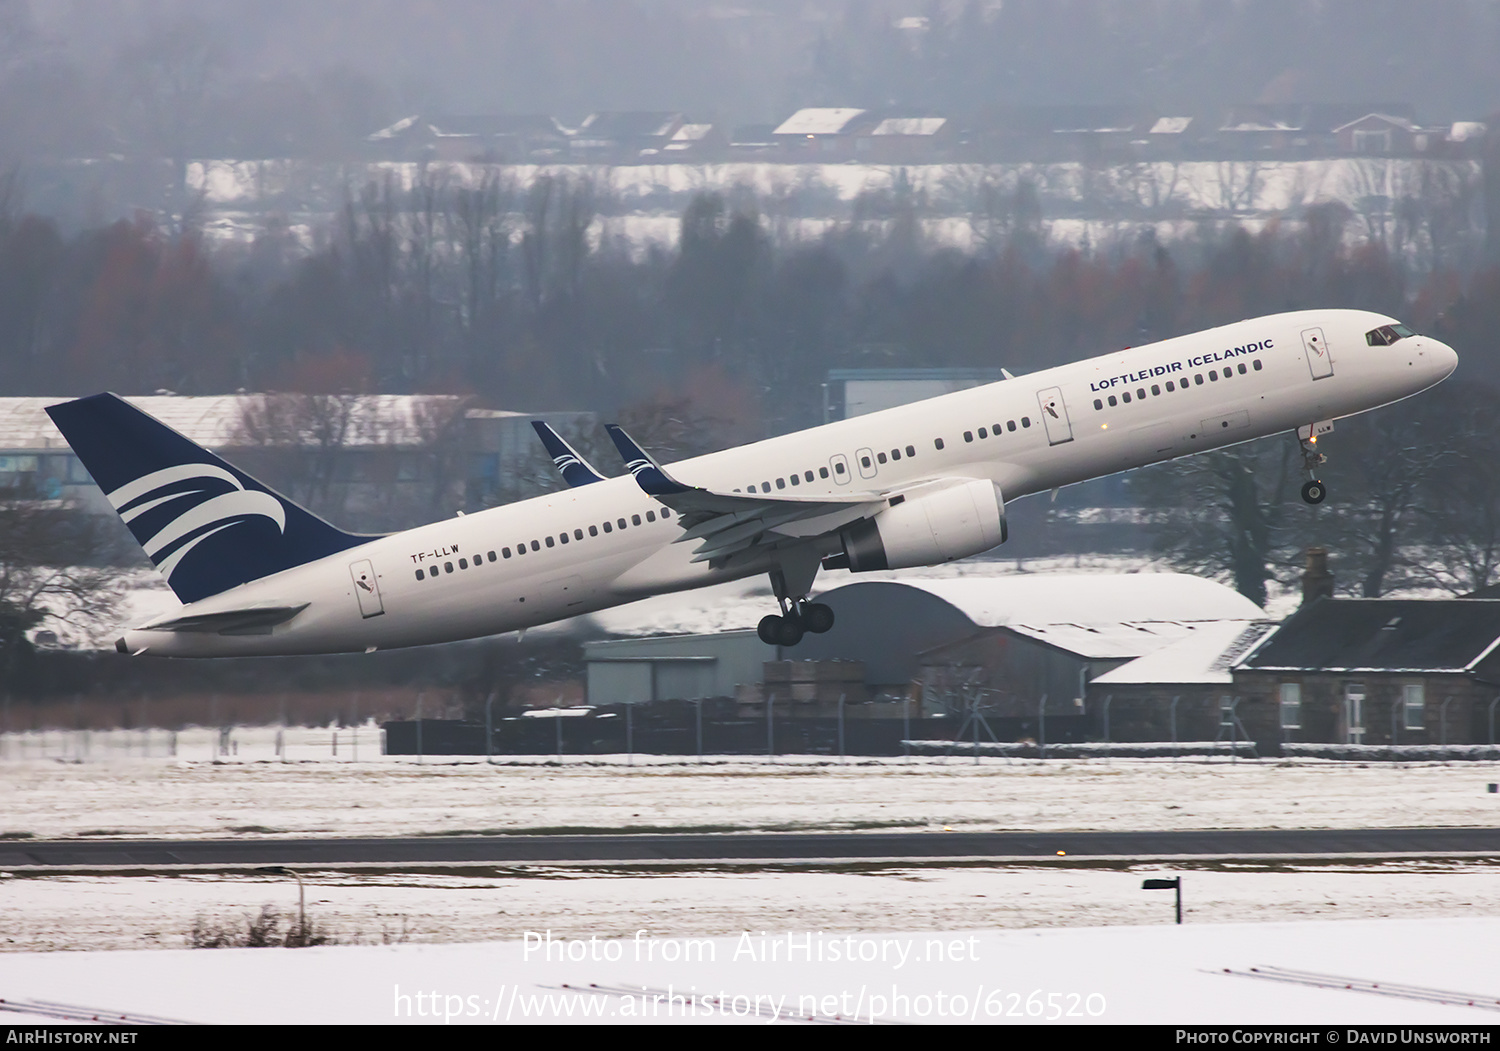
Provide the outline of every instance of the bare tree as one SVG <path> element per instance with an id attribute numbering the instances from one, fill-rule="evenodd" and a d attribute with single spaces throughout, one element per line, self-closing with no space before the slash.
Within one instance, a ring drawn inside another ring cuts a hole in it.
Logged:
<path id="1" fill-rule="evenodd" d="M 1297 488 L 1297 468 L 1301 462 L 1294 442 L 1270 438 L 1149 468 L 1137 475 L 1135 484 L 1145 504 L 1167 511 L 1155 528 L 1155 547 L 1169 563 L 1186 570 L 1230 579 L 1236 590 L 1262 607 L 1268 598 L 1267 583 L 1276 578 L 1276 567 L 1284 560 L 1289 503 Z"/>
<path id="2" fill-rule="evenodd" d="M 116 610 L 123 591 L 118 568 L 81 565 L 100 555 L 107 546 L 102 520 L 52 502 L 0 497 L 0 681 L 11 682 L 19 678 L 21 665 L 32 650 L 26 633 L 48 622 L 83 624 L 106 622 Z"/>

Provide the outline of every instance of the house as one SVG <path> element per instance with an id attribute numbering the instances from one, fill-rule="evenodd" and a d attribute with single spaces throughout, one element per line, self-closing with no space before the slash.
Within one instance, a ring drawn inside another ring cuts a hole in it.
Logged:
<path id="1" fill-rule="evenodd" d="M 367 144 L 382 158 L 398 160 L 428 160 L 501 163 L 543 163 L 565 157 L 569 141 L 568 133 L 552 117 L 545 115 L 416 115 L 405 118 L 366 137 Z"/>
<path id="2" fill-rule="evenodd" d="M 1368 744 L 1476 744 L 1492 742 L 1492 721 L 1500 694 L 1500 599 L 1460 598 L 1442 600 L 1318 598 L 1302 607 L 1243 656 L 1234 666 L 1234 692 L 1239 696 L 1238 715 L 1256 741 Z"/>
<path id="3" fill-rule="evenodd" d="M 581 124 L 569 143 L 569 159 L 574 162 L 593 163 L 631 163 L 653 158 L 664 151 L 687 122 L 682 113 L 659 111 L 603 111 L 590 114 Z"/>
<path id="4" fill-rule="evenodd" d="M 866 109 L 846 108 L 807 108 L 799 110 L 772 131 L 772 136 L 788 159 L 811 160 L 846 160 L 855 158 L 857 136 L 874 125 Z"/>

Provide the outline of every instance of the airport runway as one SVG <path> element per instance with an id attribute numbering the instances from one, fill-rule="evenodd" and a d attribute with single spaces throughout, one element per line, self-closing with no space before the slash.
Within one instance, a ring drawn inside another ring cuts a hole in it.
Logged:
<path id="1" fill-rule="evenodd" d="M 1147 859 L 1389 856 L 1500 855 L 1500 828 L 1414 828 L 1393 829 L 1094 832 L 759 833 L 495 836 L 346 839 L 334 838 L 271 838 L 223 840 L 110 840 L 12 841 L 0 843 L 0 869 L 19 871 L 100 869 L 242 869 L 260 866 L 334 867 L 496 865 L 573 865 L 816 864 L 1082 858 Z"/>

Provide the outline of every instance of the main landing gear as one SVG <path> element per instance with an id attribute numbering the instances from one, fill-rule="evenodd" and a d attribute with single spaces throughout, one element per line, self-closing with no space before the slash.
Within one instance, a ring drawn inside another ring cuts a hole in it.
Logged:
<path id="1" fill-rule="evenodd" d="M 1321 504 L 1327 496 L 1326 485 L 1316 477 L 1316 468 L 1327 462 L 1327 457 L 1316 449 L 1317 436 L 1315 432 L 1319 426 L 1315 424 L 1305 428 L 1299 428 L 1298 435 L 1303 461 L 1303 467 L 1310 479 L 1301 488 L 1301 498 L 1309 505 Z"/>
<path id="2" fill-rule="evenodd" d="M 806 593 L 794 599 L 789 592 L 786 572 L 778 568 L 770 573 L 773 589 L 782 612 L 778 615 L 767 615 L 758 623 L 757 634 L 761 641 L 768 645 L 787 647 L 797 646 L 806 633 L 821 634 L 831 630 L 835 621 L 834 611 L 826 604 L 809 602 Z M 810 573 L 805 574 L 808 589 L 816 572 L 817 564 L 814 560 Z"/>

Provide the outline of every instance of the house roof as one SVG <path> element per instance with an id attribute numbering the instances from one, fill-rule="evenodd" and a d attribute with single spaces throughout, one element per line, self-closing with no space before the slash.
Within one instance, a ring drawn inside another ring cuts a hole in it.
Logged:
<path id="1" fill-rule="evenodd" d="M 913 117 L 911 118 L 888 118 L 880 122 L 870 133 L 874 136 L 929 136 L 937 134 L 948 121 L 944 117 Z"/>
<path id="2" fill-rule="evenodd" d="M 798 111 L 775 129 L 772 134 L 780 136 L 789 135 L 835 135 L 845 132 L 849 124 L 867 111 L 857 108 L 806 108 Z"/>
<path id="3" fill-rule="evenodd" d="M 672 135 L 684 122 L 682 114 L 678 112 L 656 111 L 593 112 L 581 124 L 578 132 L 580 139 L 621 141 L 644 139 L 664 139 Z"/>
<path id="4" fill-rule="evenodd" d="M 1300 608 L 1235 666 L 1243 670 L 1325 671 L 1332 672 L 1471 672 L 1500 646 L 1500 600 L 1471 598 L 1442 600 L 1364 599 L 1321 599 Z"/>
<path id="5" fill-rule="evenodd" d="M 1331 129 L 1335 134 L 1368 121 L 1381 122 L 1401 129 L 1408 132 L 1414 132 L 1418 130 L 1414 122 L 1404 117 L 1372 112 L 1363 115 Z"/>
<path id="6" fill-rule="evenodd" d="M 1102 685 L 1191 684 L 1227 684 L 1232 682 L 1232 667 L 1245 652 L 1273 629 L 1274 625 L 1261 621 L 1226 620 L 1197 625 L 1195 630 L 1177 641 L 1094 678 L 1093 682 Z"/>

